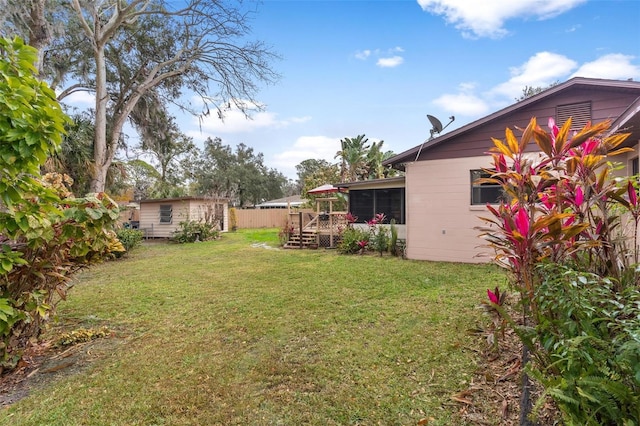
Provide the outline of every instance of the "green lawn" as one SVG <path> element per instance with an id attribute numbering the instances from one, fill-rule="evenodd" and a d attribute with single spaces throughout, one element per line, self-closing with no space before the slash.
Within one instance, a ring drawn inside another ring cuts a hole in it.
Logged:
<path id="1" fill-rule="evenodd" d="M 63 425 L 389 425 L 415 425 L 421 418 L 433 418 L 428 425 L 459 424 L 450 395 L 466 388 L 476 366 L 476 350 L 484 343 L 466 331 L 482 320 L 478 305 L 488 288 L 504 284 L 505 278 L 495 267 L 411 261 L 390 257 L 340 255 L 330 250 L 309 251 L 268 249 L 253 242 L 277 245 L 277 230 L 256 230 L 224 234 L 221 240 L 187 245 L 154 244 L 142 247 L 124 260 L 96 266 L 81 275 L 67 302 L 59 304 L 59 328 L 108 326 L 122 343 L 95 361 L 87 371 L 59 380 L 0 413 L 0 424 Z"/>

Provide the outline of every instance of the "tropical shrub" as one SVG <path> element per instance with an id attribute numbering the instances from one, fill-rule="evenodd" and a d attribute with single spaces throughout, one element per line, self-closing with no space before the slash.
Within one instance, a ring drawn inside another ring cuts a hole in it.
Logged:
<path id="1" fill-rule="evenodd" d="M 340 240 L 338 247 L 338 251 L 343 254 L 351 254 L 358 253 L 362 254 L 367 250 L 373 250 L 377 252 L 382 256 L 384 252 L 390 250 L 390 231 L 383 224 L 386 219 L 385 215 L 381 213 L 376 214 L 371 220 L 367 221 L 367 228 L 353 226 L 358 218 L 347 212 L 346 218 L 347 222 L 347 226 L 341 231 Z"/>
<path id="2" fill-rule="evenodd" d="M 366 248 L 369 242 L 370 237 L 369 230 L 352 226 L 347 226 L 343 231 L 340 238 L 340 242 L 338 245 L 338 252 L 344 254 L 353 254 L 363 252 Z"/>
<path id="3" fill-rule="evenodd" d="M 492 301 L 492 305 L 516 331 L 533 358 L 527 370 L 545 386 L 545 393 L 555 399 L 567 424 L 640 424 L 640 379 L 636 360 L 640 358 L 640 319 L 638 315 L 638 248 L 635 238 L 638 228 L 640 206 L 635 185 L 636 179 L 619 179 L 614 176 L 615 166 L 608 161 L 611 157 L 631 150 L 620 146 L 627 136 L 623 134 L 607 135 L 608 122 L 588 126 L 571 135 L 571 119 L 560 129 L 549 119 L 550 132 L 543 131 L 533 118 L 519 139 L 507 128 L 505 141 L 493 140 L 491 177 L 480 181 L 500 185 L 509 200 L 496 207 L 487 206 L 491 216 L 482 219 L 491 226 L 482 228 L 482 235 L 495 252 L 494 262 L 510 271 L 510 284 L 520 295 L 521 322 L 514 321 L 502 307 Z M 525 150 L 534 141 L 541 153 L 536 155 Z"/>
<path id="4" fill-rule="evenodd" d="M 35 77 L 36 50 L 24 44 L 22 40 L 0 38 L 0 167 L 0 320 L 0 371 L 15 367 L 27 345 L 39 335 L 43 325 L 53 312 L 57 302 L 66 297 L 70 278 L 76 271 L 123 249 L 112 230 L 119 213 L 118 205 L 105 194 L 91 194 L 84 198 L 74 198 L 66 186 L 71 182 L 67 176 L 56 174 L 40 175 L 40 167 L 61 143 L 64 126 L 68 119 L 61 109 L 52 90 Z"/>
<path id="5" fill-rule="evenodd" d="M 398 254 L 398 228 L 397 228 L 395 219 L 391 219 L 389 231 L 390 231 L 390 236 L 388 250 L 392 255 L 397 256 Z"/>
<path id="6" fill-rule="evenodd" d="M 122 243 L 123 247 L 127 253 L 137 247 L 141 244 L 144 237 L 144 232 L 139 230 L 133 229 L 121 228 L 116 231 L 117 239 Z M 119 257 L 125 253 L 120 253 L 115 256 Z"/>
<path id="7" fill-rule="evenodd" d="M 373 250 L 378 252 L 380 256 L 389 249 L 389 231 L 383 224 L 386 219 L 385 215 L 382 213 L 378 213 L 369 221 L 367 223 L 369 227 L 370 239 L 370 244 Z"/>
<path id="8" fill-rule="evenodd" d="M 196 221 L 191 220 L 180 222 L 178 228 L 171 237 L 171 241 L 179 243 L 193 243 L 199 241 L 204 241 L 218 238 L 219 232 L 215 224 L 204 221 Z"/>

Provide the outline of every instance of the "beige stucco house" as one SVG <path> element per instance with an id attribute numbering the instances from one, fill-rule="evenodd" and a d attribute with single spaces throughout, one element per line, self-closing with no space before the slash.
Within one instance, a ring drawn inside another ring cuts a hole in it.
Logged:
<path id="1" fill-rule="evenodd" d="M 170 238 L 179 226 L 180 222 L 187 221 L 211 221 L 217 225 L 220 230 L 224 232 L 228 231 L 228 200 L 199 197 L 181 197 L 177 198 L 153 199 L 140 201 L 139 222 L 139 228 L 145 232 L 147 238 Z"/>
<path id="2" fill-rule="evenodd" d="M 588 121 L 595 123 L 611 119 L 611 133 L 619 131 L 631 134 L 624 145 L 635 148 L 635 152 L 615 157 L 615 161 L 621 161 L 625 167 L 623 174 L 638 174 L 638 144 L 640 140 L 640 82 L 581 78 L 577 77 L 450 132 L 436 137 L 391 158 L 384 163 L 405 172 L 404 189 L 405 193 L 406 255 L 411 259 L 463 262 L 486 262 L 490 258 L 480 256 L 485 250 L 475 228 L 482 223 L 477 217 L 484 214 L 487 203 L 495 199 L 499 189 L 473 183 L 482 173 L 481 169 L 490 167 L 490 156 L 485 153 L 493 146 L 491 138 L 504 139 L 505 129 L 510 128 L 518 135 L 516 127 L 525 128 L 533 116 L 541 126 L 545 126 L 549 117 L 553 117 L 560 127 L 571 115 L 574 129 L 582 128 Z"/>

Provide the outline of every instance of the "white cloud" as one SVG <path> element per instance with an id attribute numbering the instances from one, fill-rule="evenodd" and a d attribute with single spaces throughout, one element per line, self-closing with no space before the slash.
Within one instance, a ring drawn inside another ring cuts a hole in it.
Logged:
<path id="1" fill-rule="evenodd" d="M 521 95 L 525 86 L 540 87 L 545 87 L 559 80 L 562 81 L 571 71 L 577 67 L 577 63 L 573 60 L 558 54 L 547 52 L 539 52 L 532 56 L 521 66 L 510 68 L 511 78 L 507 81 L 494 87 L 491 91 L 492 93 L 514 99 Z"/>
<path id="2" fill-rule="evenodd" d="M 503 27 L 507 20 L 517 18 L 527 19 L 532 17 L 542 20 L 557 16 L 585 2 L 587 0 L 549 0 L 545 1 L 535 0 L 488 0 L 471 2 L 467 0 L 416 0 L 423 10 L 436 15 L 443 15 L 446 21 L 462 31 L 464 37 L 484 37 L 499 38 L 504 36 L 509 32 Z"/>
<path id="3" fill-rule="evenodd" d="M 364 50 L 362 51 L 357 51 L 354 56 L 358 59 L 362 60 L 366 60 L 371 54 L 372 53 L 371 50 Z"/>
<path id="4" fill-rule="evenodd" d="M 376 66 L 390 68 L 398 66 L 404 62 L 404 58 L 396 54 L 404 52 L 404 48 L 398 46 L 384 50 L 378 49 L 371 50 L 369 49 L 358 51 L 353 55 L 360 60 L 366 60 L 370 57 L 377 57 Z"/>
<path id="5" fill-rule="evenodd" d="M 583 77 L 613 79 L 618 79 L 625 80 L 631 78 L 636 79 L 640 79 L 640 66 L 630 63 L 635 57 L 622 54 L 615 53 L 605 55 L 591 62 L 581 65 L 575 73 L 571 77 L 579 76 Z"/>
<path id="6" fill-rule="evenodd" d="M 295 142 L 292 147 L 283 152 L 273 155 L 270 165 L 290 177 L 296 176 L 295 166 L 307 159 L 323 159 L 329 162 L 335 162 L 335 154 L 340 148 L 340 138 L 333 138 L 325 136 L 301 136 Z"/>
<path id="7" fill-rule="evenodd" d="M 95 94 L 85 91 L 79 91 L 71 94 L 63 98 L 62 102 L 67 105 L 74 107 L 83 108 L 95 106 L 96 99 Z"/>
<path id="8" fill-rule="evenodd" d="M 399 56 L 392 56 L 394 57 L 383 58 L 379 58 L 376 64 L 378 66 L 384 68 L 392 68 L 401 65 L 404 61 L 403 57 Z"/>
<path id="9" fill-rule="evenodd" d="M 579 24 L 575 25 L 574 25 L 566 30 L 565 31 L 565 32 L 570 33 L 575 32 L 581 28 L 581 25 Z"/>
<path id="10" fill-rule="evenodd" d="M 475 117 L 483 115 L 489 112 L 490 107 L 484 100 L 472 93 L 460 92 L 456 94 L 443 94 L 432 102 L 444 110 L 455 115 L 468 116 Z"/>
<path id="11" fill-rule="evenodd" d="M 563 82 L 575 76 L 624 80 L 629 78 L 640 79 L 640 66 L 632 64 L 633 56 L 621 54 L 608 54 L 580 66 L 577 62 L 565 56 L 548 52 L 539 52 L 532 56 L 522 65 L 510 68 L 511 77 L 506 81 L 495 86 L 482 94 L 476 94 L 476 84 L 465 82 L 458 85 L 458 93 L 443 94 L 432 102 L 446 111 L 456 115 L 478 117 L 496 109 L 512 103 L 520 96 L 525 87 L 546 87 L 556 82 Z"/>

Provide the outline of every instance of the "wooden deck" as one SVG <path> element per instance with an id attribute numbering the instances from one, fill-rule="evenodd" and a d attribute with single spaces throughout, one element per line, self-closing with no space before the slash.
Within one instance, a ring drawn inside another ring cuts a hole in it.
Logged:
<path id="1" fill-rule="evenodd" d="M 341 212 L 319 213 L 305 211 L 301 211 L 296 213 L 290 213 L 289 222 L 289 239 L 284 248 L 300 249 L 305 248 L 320 248 L 318 247 L 332 248 L 336 247 L 341 233 L 347 224 L 346 217 L 347 212 Z"/>

